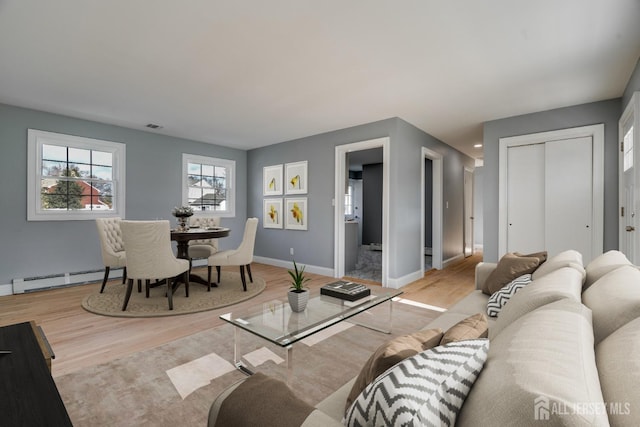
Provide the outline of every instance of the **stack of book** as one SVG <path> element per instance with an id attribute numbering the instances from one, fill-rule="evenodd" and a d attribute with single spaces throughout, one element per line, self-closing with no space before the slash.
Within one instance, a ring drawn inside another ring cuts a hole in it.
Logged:
<path id="1" fill-rule="evenodd" d="M 340 281 L 328 284 L 321 287 L 321 295 L 325 295 L 350 301 L 354 301 L 370 295 L 371 291 L 364 285 L 352 282 L 344 281 Z"/>

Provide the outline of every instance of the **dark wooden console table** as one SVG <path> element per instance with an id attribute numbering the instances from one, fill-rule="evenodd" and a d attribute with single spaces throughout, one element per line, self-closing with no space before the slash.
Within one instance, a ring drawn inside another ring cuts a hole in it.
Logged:
<path id="1" fill-rule="evenodd" d="M 4 426 L 73 426 L 50 372 L 37 336 L 38 330 L 33 327 L 32 323 L 26 322 L 18 324 L 0 327 L 0 351 L 11 352 L 0 354 L 0 424 Z"/>

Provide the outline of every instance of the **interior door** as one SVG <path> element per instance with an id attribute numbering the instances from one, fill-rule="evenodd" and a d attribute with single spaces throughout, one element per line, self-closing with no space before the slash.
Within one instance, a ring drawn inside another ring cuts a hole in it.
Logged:
<path id="1" fill-rule="evenodd" d="M 585 263 L 593 258 L 592 232 L 593 214 L 592 188 L 593 184 L 592 172 L 593 156 L 592 137 L 583 137 L 549 142 L 545 143 L 545 233 L 546 249 L 551 255 L 570 249 L 575 249 L 581 253 Z"/>
<path id="2" fill-rule="evenodd" d="M 545 194 L 545 179 L 544 175 L 545 149 L 544 143 L 509 147 L 507 153 L 508 162 L 507 177 L 507 252 L 517 251 L 525 253 L 540 251 L 545 249 L 545 218 L 544 214 Z"/>
<path id="3" fill-rule="evenodd" d="M 638 260 L 636 225 L 636 219 L 637 207 L 635 193 L 635 180 L 634 137 L 633 115 L 622 121 L 620 125 L 621 134 L 623 138 L 621 145 L 621 158 L 620 165 L 622 172 L 620 178 L 621 180 L 620 184 L 621 190 L 620 199 L 620 223 L 621 227 L 620 238 L 620 249 L 632 263 L 637 264 Z"/>
<path id="4" fill-rule="evenodd" d="M 474 246 L 473 239 L 473 172 L 465 168 L 464 171 L 464 245 L 464 256 L 468 257 L 472 255 Z"/>

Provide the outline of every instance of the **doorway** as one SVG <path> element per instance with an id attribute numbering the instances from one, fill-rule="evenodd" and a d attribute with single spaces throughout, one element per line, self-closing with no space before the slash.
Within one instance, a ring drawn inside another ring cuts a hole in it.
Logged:
<path id="1" fill-rule="evenodd" d="M 381 180 L 377 190 L 382 187 L 380 213 L 381 219 L 380 242 L 367 242 L 374 243 L 380 257 L 380 282 L 383 286 L 387 286 L 389 257 L 388 250 L 389 186 L 389 175 L 388 171 L 389 163 L 389 137 L 336 146 L 335 157 L 335 169 L 336 179 L 335 183 L 334 216 L 335 232 L 334 263 L 335 267 L 334 274 L 337 278 L 345 276 L 345 269 L 347 262 L 346 238 L 349 231 L 349 241 L 353 241 L 354 228 L 345 217 L 346 194 L 348 196 L 349 186 L 349 175 L 348 170 L 349 158 L 357 158 L 357 153 L 372 150 L 372 153 L 380 153 L 376 149 L 381 149 Z M 364 213 L 360 212 L 359 216 L 362 217 Z M 349 256 L 349 263 L 353 258 Z"/>
<path id="2" fill-rule="evenodd" d="M 474 179 L 473 172 L 471 169 L 464 167 L 464 185 L 463 192 L 464 202 L 463 207 L 464 229 L 464 257 L 470 257 L 474 252 L 474 228 L 473 205 L 473 197 Z"/>
<path id="3" fill-rule="evenodd" d="M 640 113 L 640 92 L 635 92 L 624 112 L 619 122 L 620 153 L 619 166 L 619 213 L 620 217 L 619 226 L 619 248 L 633 264 L 637 265 L 640 261 L 640 240 L 637 235 L 639 229 L 638 218 L 638 201 L 636 193 L 638 184 L 637 164 L 639 157 L 635 145 L 640 139 L 640 121 L 638 117 Z"/>
<path id="4" fill-rule="evenodd" d="M 427 148 L 423 147 L 422 150 L 421 184 L 422 182 L 421 201 L 421 244 L 419 254 L 419 262 L 422 267 L 423 273 L 429 269 L 426 266 L 425 254 L 428 240 L 427 235 L 430 227 L 431 243 L 431 268 L 442 269 L 442 217 L 443 195 L 443 158 L 441 154 Z M 426 214 L 428 209 L 430 209 L 430 215 Z M 430 192 L 426 187 L 430 187 Z M 427 200 L 430 196 L 430 202 Z"/>

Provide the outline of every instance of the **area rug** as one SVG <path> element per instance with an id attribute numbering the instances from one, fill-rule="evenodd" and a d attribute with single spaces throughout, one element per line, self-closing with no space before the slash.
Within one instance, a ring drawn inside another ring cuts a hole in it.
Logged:
<path id="1" fill-rule="evenodd" d="M 234 331 L 232 325 L 223 325 L 158 347 L 107 363 L 87 368 L 54 379 L 75 427 L 89 426 L 206 426 L 209 408 L 217 395 L 227 387 L 244 378 L 244 374 L 232 367 Z M 357 374 L 364 363 L 376 348 L 394 336 L 417 331 L 440 313 L 411 305 L 395 303 L 393 314 L 393 334 L 384 334 L 345 321 L 313 336 L 314 340 L 296 343 L 293 348 L 293 372 L 290 385 L 299 397 L 311 404 L 316 404 Z M 286 380 L 285 351 L 251 334 L 242 332 L 239 336 L 239 352 L 259 365 L 256 370 Z M 377 307 L 356 317 L 359 322 L 384 318 L 386 307 Z"/>
<path id="2" fill-rule="evenodd" d="M 88 311 L 96 314 L 119 317 L 153 317 L 179 315 L 210 310 L 238 303 L 254 297 L 259 294 L 265 289 L 266 283 L 262 278 L 253 276 L 253 284 L 247 279 L 247 292 L 243 291 L 240 274 L 235 272 L 223 271 L 217 287 L 213 287 L 209 293 L 206 286 L 192 281 L 189 288 L 189 297 L 185 297 L 185 288 L 182 284 L 173 296 L 173 310 L 169 310 L 166 294 L 166 285 L 151 289 L 149 298 L 145 297 L 144 285 L 141 293 L 138 294 L 136 284 L 125 312 L 121 311 L 127 286 L 117 282 L 108 283 L 103 293 L 97 293 L 87 296 L 82 303 L 82 307 Z"/>

